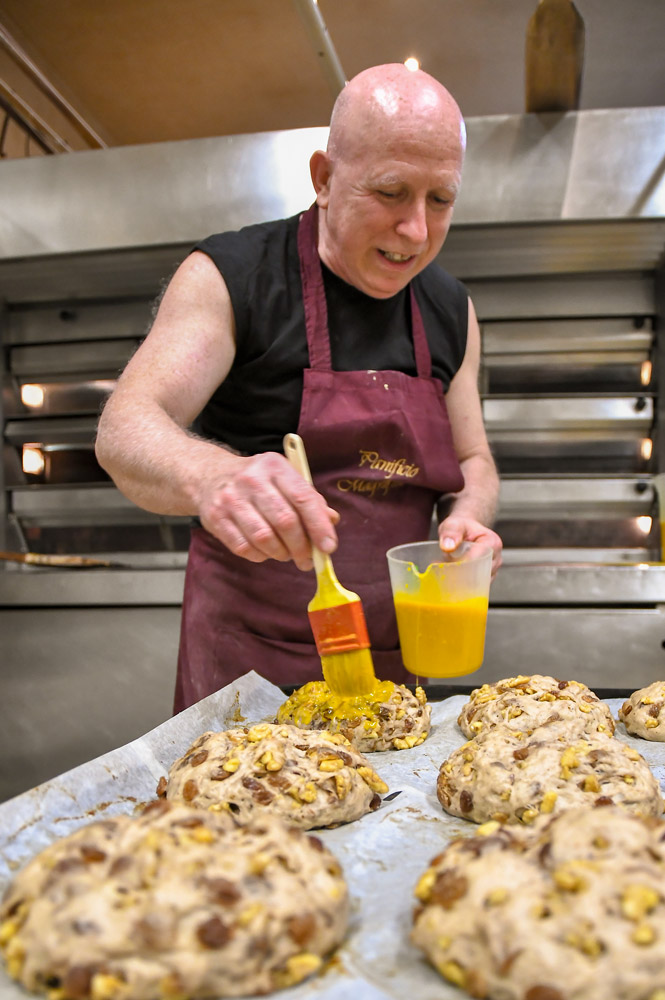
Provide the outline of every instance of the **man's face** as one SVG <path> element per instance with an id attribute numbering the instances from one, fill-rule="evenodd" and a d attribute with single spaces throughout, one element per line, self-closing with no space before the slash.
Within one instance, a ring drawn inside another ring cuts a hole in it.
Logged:
<path id="1" fill-rule="evenodd" d="M 317 190 L 320 213 L 319 249 L 323 262 L 341 278 L 372 297 L 387 298 L 397 293 L 439 253 L 451 223 L 454 202 L 461 183 L 462 155 L 460 144 L 452 137 L 433 140 L 431 133 L 418 135 L 413 128 L 409 134 L 381 144 L 380 152 L 357 144 L 353 155 L 328 162 L 329 178 L 324 187 Z"/>

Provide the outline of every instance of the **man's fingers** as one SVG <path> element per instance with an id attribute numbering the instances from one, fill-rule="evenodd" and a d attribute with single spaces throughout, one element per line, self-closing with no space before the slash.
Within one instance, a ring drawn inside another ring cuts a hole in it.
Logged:
<path id="1" fill-rule="evenodd" d="M 282 561 L 293 560 L 299 568 L 306 570 L 312 567 L 312 544 L 323 551 L 333 552 L 337 545 L 334 523 L 340 518 L 326 503 L 322 496 L 291 467 L 284 457 L 276 454 L 265 454 L 246 460 L 236 476 L 215 493 L 205 516 L 201 515 L 202 524 L 236 554 L 253 561 L 270 558 Z"/>
<path id="2" fill-rule="evenodd" d="M 329 507 L 322 496 L 292 468 L 288 466 L 276 481 L 278 491 L 287 498 L 296 515 L 299 527 L 307 541 L 323 552 L 332 553 L 337 547 L 337 536 L 333 526 L 339 519 L 339 515 Z M 282 533 L 282 537 L 290 540 L 291 536 Z M 289 530 L 293 530 L 291 524 L 287 521 Z"/>

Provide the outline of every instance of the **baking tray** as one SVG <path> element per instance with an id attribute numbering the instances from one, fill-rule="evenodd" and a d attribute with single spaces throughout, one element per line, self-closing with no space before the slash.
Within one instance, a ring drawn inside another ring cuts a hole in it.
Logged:
<path id="1" fill-rule="evenodd" d="M 419 748 L 370 754 L 371 764 L 390 786 L 379 809 L 352 823 L 317 833 L 342 864 L 351 895 L 351 917 L 348 935 L 322 973 L 293 988 L 275 993 L 282 1000 L 404 1000 L 404 996 L 417 996 L 419 1000 L 457 1000 L 466 995 L 443 980 L 409 941 L 416 882 L 430 861 L 455 836 L 473 834 L 477 825 L 444 813 L 436 797 L 436 779 L 441 762 L 465 740 L 455 721 L 468 695 L 456 694 L 432 703 L 431 735 Z M 181 713 L 137 740 L 74 769 L 0 805 L 0 893 L 14 873 L 45 845 L 93 820 L 134 811 L 154 797 L 157 781 L 202 732 L 262 721 L 271 721 L 284 698 L 284 691 L 252 672 Z M 619 724 L 617 738 L 638 748 L 665 787 L 665 745 L 634 739 Z M 25 1000 L 27 993 L 0 971 L 0 1000 Z M 615 715 L 622 698 L 606 700 Z"/>

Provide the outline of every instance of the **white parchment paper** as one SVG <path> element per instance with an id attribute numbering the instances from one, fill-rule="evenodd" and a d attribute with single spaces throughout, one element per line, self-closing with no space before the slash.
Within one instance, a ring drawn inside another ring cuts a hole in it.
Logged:
<path id="1" fill-rule="evenodd" d="M 324 972 L 293 989 L 278 991 L 279 1000 L 409 1000 L 458 1000 L 464 994 L 441 979 L 409 941 L 414 886 L 432 858 L 455 836 L 473 833 L 476 825 L 444 814 L 436 797 L 436 779 L 441 762 L 465 740 L 455 721 L 467 696 L 458 695 L 432 705 L 432 729 L 424 745 L 410 750 L 370 754 L 371 763 L 390 787 L 378 811 L 337 829 L 316 831 L 342 864 L 352 899 L 352 915 L 348 937 Z M 252 672 L 133 742 L 70 771 L 0 805 L 0 893 L 18 869 L 47 844 L 89 822 L 117 814 L 134 812 L 141 804 L 154 798 L 156 785 L 172 763 L 202 732 L 272 720 L 285 697 L 280 689 Z M 665 788 L 665 745 L 629 737 L 619 724 L 616 736 L 639 750 Z M 0 970 L 0 1000 L 25 1000 L 26 993 Z M 607 701 L 615 717 L 621 698 Z"/>

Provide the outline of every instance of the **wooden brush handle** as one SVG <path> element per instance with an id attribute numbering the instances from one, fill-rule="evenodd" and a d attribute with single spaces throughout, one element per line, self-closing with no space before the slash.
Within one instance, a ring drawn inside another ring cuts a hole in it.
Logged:
<path id="1" fill-rule="evenodd" d="M 307 482 L 313 486 L 313 482 L 302 438 L 296 433 L 287 433 L 283 440 L 285 455 L 293 468 L 300 473 Z M 320 574 L 325 568 L 330 558 L 312 544 L 312 553 L 315 571 Z"/>

